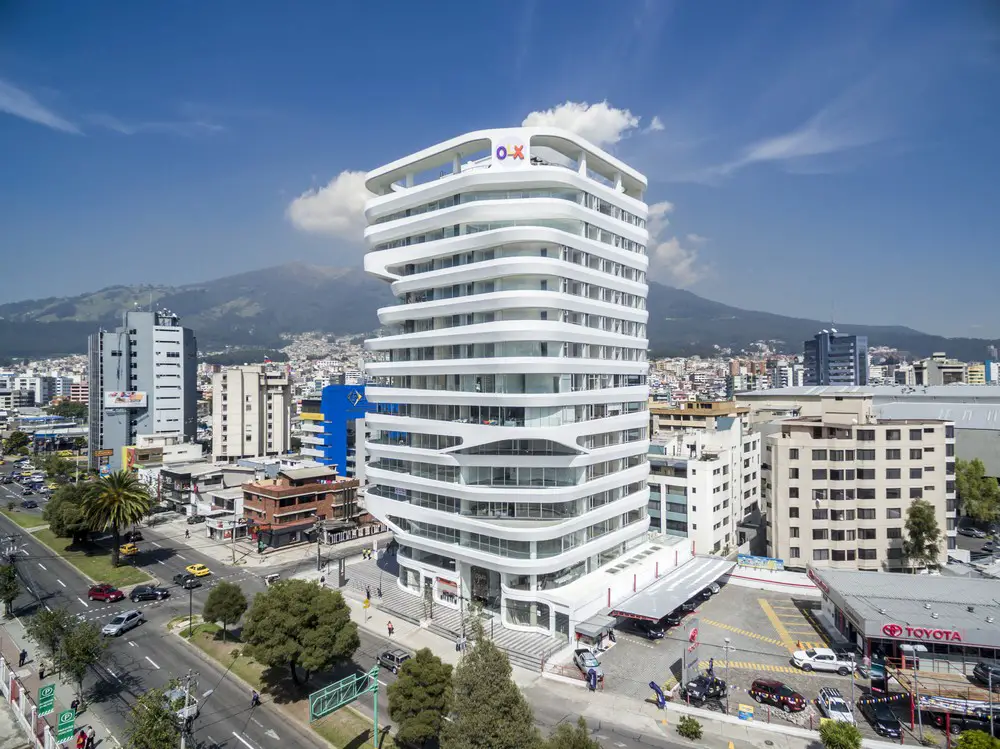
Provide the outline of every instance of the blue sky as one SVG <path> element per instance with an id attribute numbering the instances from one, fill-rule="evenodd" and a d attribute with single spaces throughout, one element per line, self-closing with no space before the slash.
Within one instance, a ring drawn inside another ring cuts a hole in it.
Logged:
<path id="1" fill-rule="evenodd" d="M 651 276 L 737 306 L 848 323 L 904 324 L 945 335 L 1000 336 L 1000 317 L 992 313 L 1000 271 L 1000 14 L 990 2 L 921 0 L 841 2 L 600 2 L 549 0 L 495 3 L 284 3 L 220 0 L 210 3 L 5 3 L 0 6 L 0 263 L 0 301 L 85 292 L 117 283 L 188 283 L 295 259 L 332 265 L 361 265 L 359 173 L 467 130 L 547 121 L 575 129 L 644 171 L 650 178 L 649 203 L 657 205 Z"/>

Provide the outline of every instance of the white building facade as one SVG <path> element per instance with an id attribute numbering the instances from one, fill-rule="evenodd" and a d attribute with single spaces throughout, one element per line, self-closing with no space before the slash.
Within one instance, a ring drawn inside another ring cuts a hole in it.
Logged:
<path id="1" fill-rule="evenodd" d="M 738 526 L 746 517 L 761 509 L 760 435 L 749 430 L 740 418 L 723 417 L 710 429 L 665 433 L 654 438 L 650 446 L 649 506 L 650 528 L 656 532 L 688 538 L 692 543 L 694 553 L 728 555 L 742 550 L 743 543 Z"/>
<path id="2" fill-rule="evenodd" d="M 228 368 L 212 375 L 212 426 L 212 460 L 233 462 L 242 458 L 284 455 L 290 450 L 291 426 L 291 387 L 288 372 L 263 365 L 248 365 Z"/>
<path id="3" fill-rule="evenodd" d="M 388 334 L 367 343 L 381 359 L 366 366 L 374 380 L 365 393 L 376 410 L 368 415 L 367 509 L 392 529 L 399 543 L 400 586 L 449 606 L 472 601 L 499 615 L 504 626 L 568 637 L 572 626 L 584 615 L 580 600 L 565 594 L 565 587 L 603 568 L 647 539 L 648 526 L 646 278 L 645 177 L 574 134 L 547 127 L 474 132 L 439 144 L 370 172 L 366 184 L 376 196 L 366 205 L 366 271 L 391 283 L 399 304 L 378 311 Z"/>

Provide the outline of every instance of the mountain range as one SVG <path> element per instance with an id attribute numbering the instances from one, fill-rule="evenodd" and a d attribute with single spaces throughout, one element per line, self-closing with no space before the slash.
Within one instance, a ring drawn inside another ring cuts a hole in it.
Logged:
<path id="1" fill-rule="evenodd" d="M 137 306 L 169 309 L 195 331 L 202 352 L 242 349 L 273 352 L 287 343 L 283 335 L 314 331 L 339 335 L 362 334 L 378 328 L 377 308 L 394 303 L 388 284 L 365 275 L 362 269 L 315 266 L 296 262 L 185 286 L 116 286 L 73 297 L 19 301 L 0 305 L 0 359 L 31 358 L 86 352 L 88 333 L 120 324 L 122 313 Z M 738 352 L 751 349 L 754 342 L 769 341 L 772 348 L 789 353 L 801 352 L 803 341 L 831 323 L 735 308 L 671 286 L 650 282 L 648 299 L 650 348 L 655 356 L 714 355 L 720 346 Z M 998 341 L 929 335 L 904 326 L 838 325 L 838 331 L 868 336 L 870 346 L 890 346 L 918 358 L 941 350 L 961 360 L 983 360 L 989 345 Z"/>

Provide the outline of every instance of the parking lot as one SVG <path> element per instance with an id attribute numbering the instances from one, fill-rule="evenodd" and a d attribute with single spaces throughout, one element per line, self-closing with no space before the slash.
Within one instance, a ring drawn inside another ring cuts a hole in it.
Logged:
<path id="1" fill-rule="evenodd" d="M 741 704 L 753 707 L 755 720 L 793 723 L 805 727 L 818 727 L 820 715 L 814 700 L 822 687 L 836 687 L 851 704 L 868 692 L 867 679 L 830 673 L 806 672 L 792 665 L 789 658 L 795 650 L 827 646 L 827 639 L 814 615 L 820 601 L 730 585 L 705 602 L 678 627 L 670 629 L 663 640 L 647 640 L 626 625 L 618 629 L 616 644 L 599 657 L 605 675 L 604 690 L 645 701 L 654 697 L 648 682 L 654 681 L 661 685 L 674 685 L 681 678 L 681 656 L 688 643 L 685 635 L 691 617 L 698 619 L 698 654 L 701 670 L 706 671 L 712 661 L 715 675 L 729 684 L 729 713 L 736 714 Z M 757 704 L 747 694 L 752 682 L 760 677 L 782 682 L 801 694 L 810 704 L 805 711 L 786 715 L 779 709 Z M 865 738 L 878 738 L 873 730 L 855 709 L 856 720 Z M 725 702 L 720 700 L 703 706 L 725 712 Z M 899 709 L 900 718 L 908 718 L 908 710 Z"/>

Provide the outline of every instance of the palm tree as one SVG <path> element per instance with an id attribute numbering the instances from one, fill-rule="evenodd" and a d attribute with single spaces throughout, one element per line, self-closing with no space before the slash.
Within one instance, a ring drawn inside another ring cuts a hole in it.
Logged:
<path id="1" fill-rule="evenodd" d="M 152 505 L 152 501 L 145 486 L 130 472 L 121 470 L 97 479 L 90 488 L 84 503 L 84 513 L 91 528 L 95 530 L 110 530 L 113 537 L 112 562 L 115 567 L 119 566 L 120 529 L 136 524 L 148 514 Z"/>

